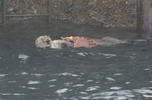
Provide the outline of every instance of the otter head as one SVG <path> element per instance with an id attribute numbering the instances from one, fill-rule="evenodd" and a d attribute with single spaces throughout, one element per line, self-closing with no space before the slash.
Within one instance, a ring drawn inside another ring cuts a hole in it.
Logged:
<path id="1" fill-rule="evenodd" d="M 43 48 L 50 48 L 51 46 L 51 41 L 52 41 L 50 37 L 50 36 L 43 35 L 43 36 L 38 37 L 35 42 L 36 47 Z"/>

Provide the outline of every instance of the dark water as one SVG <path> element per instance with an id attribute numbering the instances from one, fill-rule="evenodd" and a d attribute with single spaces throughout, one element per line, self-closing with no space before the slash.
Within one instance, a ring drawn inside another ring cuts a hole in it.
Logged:
<path id="1" fill-rule="evenodd" d="M 40 34 L 32 34 L 36 31 L 23 30 L 26 35 L 21 35 L 22 28 L 17 29 L 9 29 L 1 31 L 0 50 L 0 100 L 151 100 L 152 98 L 152 43 L 140 43 L 126 44 L 109 47 L 103 47 L 101 46 L 89 49 L 85 48 L 81 48 L 75 49 L 70 48 L 58 50 L 54 49 L 39 49 L 34 47 L 34 40 Z M 29 31 L 32 35 L 28 36 Z M 36 32 L 39 32 L 38 28 Z"/>

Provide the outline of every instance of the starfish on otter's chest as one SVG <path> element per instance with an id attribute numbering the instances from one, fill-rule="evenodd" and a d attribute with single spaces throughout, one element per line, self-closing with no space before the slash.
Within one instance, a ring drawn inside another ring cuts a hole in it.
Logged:
<path id="1" fill-rule="evenodd" d="M 98 43 L 91 39 L 86 38 L 82 37 L 75 36 L 71 36 L 69 37 L 60 37 L 64 40 L 69 41 L 73 41 L 74 43 L 74 47 L 76 48 L 81 47 L 85 47 L 90 48 L 98 45 Z"/>

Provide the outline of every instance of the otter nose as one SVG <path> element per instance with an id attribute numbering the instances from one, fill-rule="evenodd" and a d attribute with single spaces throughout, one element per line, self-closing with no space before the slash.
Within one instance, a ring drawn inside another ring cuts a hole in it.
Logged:
<path id="1" fill-rule="evenodd" d="M 49 44 L 50 44 L 50 40 L 46 40 L 46 43 Z"/>

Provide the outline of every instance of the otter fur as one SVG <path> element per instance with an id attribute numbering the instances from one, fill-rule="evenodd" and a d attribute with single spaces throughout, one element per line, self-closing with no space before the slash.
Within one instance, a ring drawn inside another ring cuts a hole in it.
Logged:
<path id="1" fill-rule="evenodd" d="M 69 41 L 63 40 L 53 40 L 49 37 L 51 36 L 44 35 L 39 37 L 35 40 L 35 43 L 36 47 L 41 48 L 54 48 L 59 49 L 69 47 L 73 47 L 73 43 Z"/>
<path id="2" fill-rule="evenodd" d="M 50 48 L 51 46 L 51 41 L 52 41 L 50 37 L 51 36 L 44 35 L 43 36 L 39 36 L 35 41 L 35 43 L 36 47 L 41 48 Z"/>
<path id="3" fill-rule="evenodd" d="M 122 40 L 115 38 L 107 36 L 100 39 L 92 39 L 83 37 L 75 36 L 65 37 L 61 37 L 61 39 L 59 40 L 52 40 L 50 37 L 50 36 L 43 35 L 43 36 L 38 37 L 35 42 L 36 47 L 43 48 L 56 48 L 58 49 L 70 47 L 77 48 L 82 47 L 89 48 L 94 47 L 99 45 L 106 46 L 110 46 L 120 44 L 132 42 L 138 42 L 147 41 L 145 40 L 139 40 L 141 39 L 133 40 Z"/>

